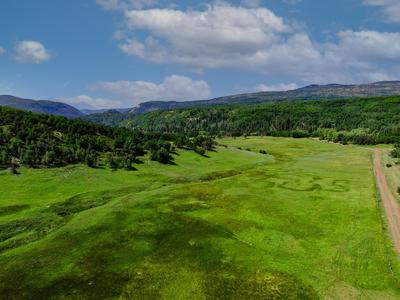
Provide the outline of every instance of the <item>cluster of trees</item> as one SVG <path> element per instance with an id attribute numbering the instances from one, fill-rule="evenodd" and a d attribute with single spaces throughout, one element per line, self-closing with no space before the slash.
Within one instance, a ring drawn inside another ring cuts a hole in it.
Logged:
<path id="1" fill-rule="evenodd" d="M 400 143 L 396 144 L 395 143 L 394 149 L 390 152 L 392 153 L 390 153 L 393 158 L 400 158 Z"/>
<path id="2" fill-rule="evenodd" d="M 389 142 L 390 139 L 384 137 L 380 139 L 379 134 L 371 132 L 371 130 L 364 128 L 353 129 L 348 131 L 339 130 L 331 128 L 322 128 L 316 131 L 316 135 L 321 139 L 337 143 L 346 144 L 351 143 L 361 145 L 371 145 L 380 143 Z M 396 139 L 396 137 L 393 137 L 392 141 Z"/>
<path id="3" fill-rule="evenodd" d="M 381 97 L 377 98 L 310 101 L 294 101 L 271 104 L 251 105 L 231 105 L 215 107 L 186 109 L 167 111 L 157 111 L 131 118 L 123 122 L 126 127 L 152 131 L 179 133 L 191 135 L 203 131 L 216 136 L 268 135 L 299 138 L 304 137 L 315 137 L 341 143 L 370 144 L 400 142 L 400 97 Z"/>
<path id="4" fill-rule="evenodd" d="M 20 164 L 35 167 L 56 167 L 79 163 L 85 163 L 92 168 L 104 163 L 113 168 L 123 168 L 130 169 L 137 158 L 150 151 L 151 159 L 164 163 L 170 162 L 173 158 L 171 154 L 174 150 L 175 144 L 181 147 L 193 149 L 193 141 L 203 137 L 197 137 L 187 138 L 183 135 L 156 133 L 145 133 L 139 130 L 132 130 L 122 127 L 112 127 L 85 122 L 81 120 L 72 120 L 51 115 L 37 114 L 4 107 L 0 107 L 0 167 L 7 167 L 14 171 Z M 206 146 L 202 148 L 209 150 Z"/>

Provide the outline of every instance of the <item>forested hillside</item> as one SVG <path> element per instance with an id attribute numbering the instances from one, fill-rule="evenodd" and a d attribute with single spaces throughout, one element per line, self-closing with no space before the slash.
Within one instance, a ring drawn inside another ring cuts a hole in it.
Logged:
<path id="1" fill-rule="evenodd" d="M 125 122 L 126 127 L 149 131 L 153 131 L 192 134 L 203 131 L 213 135 L 224 136 L 260 135 L 303 137 L 317 137 L 335 142 L 363 144 L 392 143 L 400 141 L 400 97 L 387 97 L 385 98 L 375 98 L 325 101 L 294 101 L 281 103 L 243 106 L 244 105 L 221 106 L 210 108 L 198 108 L 183 110 L 158 111 L 135 117 Z"/>
<path id="2" fill-rule="evenodd" d="M 182 135 L 150 133 L 144 133 L 138 130 L 133 131 L 122 127 L 111 127 L 85 122 L 81 120 L 70 120 L 63 117 L 27 112 L 4 107 L 0 107 L 0 167 L 4 168 L 8 167 L 15 172 L 17 167 L 21 165 L 36 167 L 44 166 L 49 167 L 55 167 L 78 163 L 85 163 L 93 168 L 106 163 L 111 168 L 123 168 L 130 169 L 137 158 L 149 152 L 152 160 L 167 163 L 173 160 L 172 154 L 175 146 L 190 148 L 201 154 L 206 150 L 212 149 L 214 142 L 211 138 L 199 136 L 188 138 Z"/>

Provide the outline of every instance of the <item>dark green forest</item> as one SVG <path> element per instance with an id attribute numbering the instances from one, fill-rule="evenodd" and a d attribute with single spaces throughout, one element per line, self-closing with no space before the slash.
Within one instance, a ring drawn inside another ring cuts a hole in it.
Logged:
<path id="1" fill-rule="evenodd" d="M 341 100 L 299 101 L 258 105 L 238 105 L 165 111 L 157 111 L 133 117 L 123 123 L 126 127 L 148 131 L 152 131 L 178 133 L 192 135 L 202 132 L 217 136 L 232 136 L 263 135 L 289 137 L 316 137 L 335 142 L 361 144 L 396 143 L 400 142 L 400 97 L 373 98 Z"/>
<path id="2" fill-rule="evenodd" d="M 95 124 L 79 120 L 73 120 L 46 114 L 38 114 L 4 107 L 0 107 L 0 168 L 10 168 L 14 173 L 20 165 L 32 167 L 56 167 L 79 163 L 84 163 L 91 167 L 97 167 L 101 165 L 107 165 L 112 168 L 122 168 L 131 169 L 133 163 L 138 161 L 138 157 L 149 153 L 152 160 L 158 161 L 162 163 L 172 163 L 175 147 L 180 147 L 190 149 L 202 154 L 214 147 L 214 140 L 206 136 L 197 136 L 189 138 L 181 134 L 172 134 L 148 132 L 144 133 L 139 130 L 132 130 L 122 127 L 113 127 Z"/>

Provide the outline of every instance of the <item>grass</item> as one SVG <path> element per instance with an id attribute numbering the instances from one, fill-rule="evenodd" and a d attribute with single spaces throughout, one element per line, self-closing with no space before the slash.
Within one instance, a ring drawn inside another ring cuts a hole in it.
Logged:
<path id="1" fill-rule="evenodd" d="M 113 171 L 74 166 L 58 169 L 23 169 L 18 177 L 0 171 L 0 295 L 6 299 L 312 299 L 400 299 L 399 260 L 388 249 L 387 234 L 384 230 L 376 195 L 369 150 L 351 146 L 340 146 L 307 139 L 260 138 L 223 139 L 220 143 L 228 145 L 203 157 L 191 152 L 179 151 L 175 165 L 162 165 L 146 160 L 133 171 Z M 264 149 L 269 155 L 261 154 Z"/>

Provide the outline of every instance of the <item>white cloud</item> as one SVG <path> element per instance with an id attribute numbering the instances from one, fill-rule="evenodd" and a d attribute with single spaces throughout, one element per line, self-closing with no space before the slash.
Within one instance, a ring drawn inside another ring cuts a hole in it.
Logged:
<path id="1" fill-rule="evenodd" d="M 324 70 L 328 72 L 335 72 L 340 79 L 339 73 L 341 69 L 343 81 L 351 81 L 351 78 L 359 78 L 360 81 L 373 81 L 397 79 L 400 75 L 398 71 L 400 66 L 400 33 L 392 33 L 372 31 L 349 31 L 343 31 L 338 33 L 339 42 L 335 44 L 330 44 L 326 45 L 324 54 L 325 64 Z"/>
<path id="2" fill-rule="evenodd" d="M 43 63 L 50 60 L 52 57 L 51 53 L 46 49 L 44 45 L 39 42 L 35 41 L 21 41 L 16 44 L 14 53 L 14 57 L 16 61 L 23 63 L 33 63 L 38 64 Z"/>
<path id="3" fill-rule="evenodd" d="M 264 8 L 251 8 L 235 7 L 222 3 L 210 6 L 204 11 L 184 11 L 168 9 L 131 10 L 125 12 L 127 26 L 132 30 L 147 30 L 150 34 L 143 42 L 133 38 L 129 39 L 120 47 L 125 53 L 158 63 L 176 63 L 186 65 L 195 68 L 213 68 L 222 67 L 245 56 L 252 55 L 266 45 L 270 45 L 278 42 L 279 38 L 277 34 L 289 32 L 290 28 L 284 21 L 269 10 Z"/>
<path id="4" fill-rule="evenodd" d="M 197 81 L 187 77 L 182 76 L 172 75 L 173 76 L 166 77 L 162 83 L 157 84 L 157 83 L 142 81 L 127 81 L 105 82 L 100 82 L 90 86 L 94 90 L 101 91 L 123 98 L 126 105 L 133 106 L 142 102 L 160 100 L 158 101 L 168 100 L 181 101 L 207 99 L 207 98 L 211 97 L 211 89 L 207 82 L 201 80 Z"/>
<path id="5" fill-rule="evenodd" d="M 260 84 L 259 86 L 257 86 L 256 90 L 261 92 L 264 91 L 286 91 L 293 90 L 298 88 L 298 85 L 293 83 L 285 84 L 287 83 L 281 83 L 277 84 L 268 85 L 264 84 Z"/>
<path id="6" fill-rule="evenodd" d="M 400 74 L 400 33 L 369 31 L 344 31 L 338 32 L 334 41 L 323 43 L 313 41 L 304 30 L 278 16 L 268 9 L 259 7 L 237 7 L 224 2 L 218 1 L 202 10 L 183 10 L 166 8 L 160 9 L 124 9 L 125 23 L 124 35 L 120 35 L 120 48 L 125 53 L 155 63 L 181 65 L 192 70 L 219 69 L 224 68 L 250 71 L 276 77 L 285 77 L 289 81 L 309 83 L 359 82 L 396 79 Z M 246 3 L 256 5 L 258 1 Z M 299 1 L 288 1 L 294 3 Z"/>
<path id="7" fill-rule="evenodd" d="M 61 100 L 64 102 L 74 106 L 80 109 L 100 109 L 117 108 L 121 108 L 122 103 L 121 102 L 103 98 L 94 98 L 90 96 L 86 95 L 80 95 L 75 97 L 63 99 Z"/>
<path id="8" fill-rule="evenodd" d="M 398 0 L 365 0 L 362 2 L 366 5 L 380 7 L 382 8 L 384 17 L 389 21 L 394 22 L 400 22 L 400 1 Z"/>
<path id="9" fill-rule="evenodd" d="M 1 45 L 0 48 L 0 55 L 5 53 L 6 52 L 5 47 L 4 49 Z"/>
<path id="10" fill-rule="evenodd" d="M 136 9 L 140 9 L 144 7 L 149 6 L 156 4 L 159 0 L 96 0 L 97 4 L 107 10 L 117 10 Z"/>

